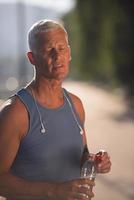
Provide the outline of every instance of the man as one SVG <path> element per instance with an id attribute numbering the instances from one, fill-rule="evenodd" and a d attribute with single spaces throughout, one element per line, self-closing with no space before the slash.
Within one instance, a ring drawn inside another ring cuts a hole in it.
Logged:
<path id="1" fill-rule="evenodd" d="M 80 167 L 82 160 L 88 159 L 89 154 L 86 144 L 86 138 L 84 130 L 84 126 L 85 116 L 83 106 L 80 99 L 76 96 L 68 92 L 62 88 L 62 80 L 68 75 L 69 69 L 69 63 L 71 59 L 70 51 L 70 47 L 68 43 L 68 38 L 66 30 L 57 22 L 50 20 L 43 20 L 33 25 L 30 30 L 28 36 L 28 41 L 30 50 L 27 55 L 32 65 L 35 65 L 35 76 L 31 83 L 21 90 L 6 103 L 0 114 L 0 196 L 4 196 L 8 199 L 19 200 L 19 199 L 24 200 L 26 199 L 35 200 L 43 199 L 48 200 L 82 200 L 91 199 L 94 195 L 91 189 L 94 184 L 94 182 L 86 178 L 80 178 Z M 109 172 L 111 164 L 108 154 L 105 152 L 102 157 L 101 162 L 97 167 L 98 172 L 102 173 Z M 83 156 L 83 151 L 85 152 Z"/>

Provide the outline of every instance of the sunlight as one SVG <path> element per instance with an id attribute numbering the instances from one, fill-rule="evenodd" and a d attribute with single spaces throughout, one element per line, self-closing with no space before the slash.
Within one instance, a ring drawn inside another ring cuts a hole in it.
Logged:
<path id="1" fill-rule="evenodd" d="M 15 3 L 20 2 L 28 4 L 33 4 L 39 6 L 48 7 L 58 11 L 59 12 L 67 12 L 73 8 L 74 8 L 76 1 L 77 0 L 63 0 L 65 1 L 61 0 L 0 0 L 0 3 Z"/>

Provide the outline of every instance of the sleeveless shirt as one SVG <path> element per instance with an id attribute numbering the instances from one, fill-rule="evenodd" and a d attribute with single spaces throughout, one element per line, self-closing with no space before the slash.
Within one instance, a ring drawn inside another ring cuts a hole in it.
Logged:
<path id="1" fill-rule="evenodd" d="M 83 124 L 82 124 L 71 99 L 67 91 L 64 88 L 64 104 L 58 108 L 52 109 L 47 108 L 39 104 L 27 90 L 28 89 L 23 88 L 16 94 L 25 106 L 27 110 L 29 117 L 29 129 L 27 134 L 22 140 L 18 152 L 11 168 L 12 173 L 20 177 L 28 180 L 45 181 L 61 182 L 76 179 L 80 177 L 80 163 L 82 154 L 84 149 L 82 136 L 79 128 L 73 113 L 74 112 L 78 122 L 83 128 Z M 43 135 L 41 132 L 41 122 L 39 116 L 38 110 L 39 110 L 46 132 Z M 73 112 L 72 111 L 68 101 L 69 100 L 72 106 Z M 37 111 L 37 106 L 39 107 Z"/>

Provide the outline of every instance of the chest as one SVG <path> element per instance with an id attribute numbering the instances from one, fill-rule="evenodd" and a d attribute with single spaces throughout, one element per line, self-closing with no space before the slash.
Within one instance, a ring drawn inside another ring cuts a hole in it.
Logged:
<path id="1" fill-rule="evenodd" d="M 79 128 L 72 114 L 69 109 L 61 109 L 61 110 L 51 113 L 53 112 L 41 112 L 42 117 L 44 126 L 46 131 L 43 135 L 41 132 L 41 127 L 40 120 L 37 114 L 32 116 L 31 118 L 29 131 L 27 135 L 22 142 L 21 146 L 20 151 L 23 152 L 23 156 L 28 160 L 30 159 L 35 161 L 35 162 L 39 161 L 39 160 L 43 162 L 50 159 L 60 159 L 64 158 L 63 160 L 66 158 L 72 157 L 77 159 L 80 158 L 83 150 L 83 143 L 82 136 L 80 132 Z"/>

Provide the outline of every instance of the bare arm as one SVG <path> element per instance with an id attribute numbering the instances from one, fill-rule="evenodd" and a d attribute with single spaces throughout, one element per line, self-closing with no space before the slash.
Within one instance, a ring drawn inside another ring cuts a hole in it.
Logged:
<path id="1" fill-rule="evenodd" d="M 107 152 L 105 152 L 102 157 L 102 159 L 101 163 L 98 164 L 97 169 L 98 167 L 97 171 L 100 173 L 106 173 L 110 171 L 111 169 L 111 163 L 110 158 Z M 81 120 L 84 125 L 85 121 L 85 113 L 82 102 L 81 101 L 78 97 L 70 93 L 70 95 L 72 99 L 76 109 L 77 113 L 78 113 Z M 81 166 L 82 166 L 84 162 L 88 159 L 89 159 L 90 154 L 89 153 L 87 142 L 85 130 L 84 131 L 83 137 L 84 149 L 83 154 L 81 162 Z"/>
<path id="2" fill-rule="evenodd" d="M 10 102 L 3 108 L 0 114 L 0 195 L 4 196 L 8 198 L 9 197 L 15 199 L 44 199 L 44 196 L 50 195 L 48 193 L 49 190 L 51 194 L 51 191 L 50 184 L 38 182 L 30 182 L 18 177 L 17 177 L 10 173 L 10 168 L 14 160 L 20 145 L 21 140 L 24 136 L 26 133 L 28 129 L 28 117 L 27 112 L 24 106 L 20 101 L 20 100 L 16 98 Z"/>
<path id="3" fill-rule="evenodd" d="M 82 123 L 85 125 L 85 111 L 82 103 L 80 99 L 75 95 L 71 93 L 70 94 L 70 95 L 75 106 L 76 112 L 77 112 Z M 81 161 L 81 167 L 85 161 L 89 158 L 89 153 L 88 148 L 86 135 L 85 128 L 82 130 L 84 131 L 83 134 L 83 140 L 84 148 L 83 155 Z"/>
<path id="4" fill-rule="evenodd" d="M 75 95 L 71 93 L 70 92 L 70 96 L 74 104 L 76 111 L 79 116 L 80 119 L 83 124 L 84 126 L 85 124 L 85 111 L 82 103 L 80 99 L 80 98 Z M 84 146 L 87 146 L 87 141 L 85 129 L 84 127 L 83 138 L 83 142 Z"/>
<path id="5" fill-rule="evenodd" d="M 70 181 L 63 183 L 51 183 L 38 181 L 29 181 L 18 177 L 9 172 L 19 148 L 22 138 L 26 135 L 28 128 L 28 115 L 25 107 L 18 98 L 16 98 L 3 108 L 0 114 L 0 195 L 10 199 L 17 200 L 24 200 L 28 199 L 33 200 L 40 199 L 50 199 L 54 200 L 58 198 L 60 200 L 68 200 L 68 199 L 72 200 L 75 198 L 86 200 L 88 197 L 82 197 L 83 194 L 87 195 L 92 198 L 93 194 L 89 189 L 79 186 L 87 183 L 90 185 L 94 184 L 90 181 L 85 179 Z"/>
<path id="6" fill-rule="evenodd" d="M 28 181 L 13 175 L 9 172 L 5 172 L 7 173 L 2 173 L 0 176 L 0 195 L 10 199 L 24 200 L 27 199 L 33 200 L 40 199 L 44 199 L 46 198 L 51 199 L 53 193 L 55 193 L 52 191 L 56 191 L 56 185 L 51 183 L 41 182 L 36 181 L 32 182 Z"/>

